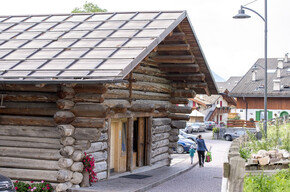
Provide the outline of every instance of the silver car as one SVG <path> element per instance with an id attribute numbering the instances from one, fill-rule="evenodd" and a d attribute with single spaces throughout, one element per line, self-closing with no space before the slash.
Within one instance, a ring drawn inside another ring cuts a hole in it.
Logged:
<path id="1" fill-rule="evenodd" d="M 192 123 L 187 123 L 187 125 L 185 129 L 185 132 L 188 133 L 198 132 L 205 131 L 205 127 L 206 127 L 204 123 L 200 122 L 196 122 Z"/>

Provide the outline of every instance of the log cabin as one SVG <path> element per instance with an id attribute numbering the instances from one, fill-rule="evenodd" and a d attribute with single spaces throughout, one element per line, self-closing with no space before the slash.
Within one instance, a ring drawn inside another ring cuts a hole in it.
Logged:
<path id="1" fill-rule="evenodd" d="M 177 105 L 188 103 L 188 98 L 193 98 L 197 94 L 217 94 L 216 86 L 209 67 L 187 15 L 186 11 L 159 11 L 157 12 L 134 12 L 75 14 L 9 16 L 0 16 L 0 74 L 0 95 L 1 99 L 0 114 L 0 173 L 15 180 L 30 181 L 48 181 L 56 185 L 56 191 L 64 191 L 73 186 L 78 187 L 83 179 L 83 166 L 81 162 L 85 152 L 95 157 L 95 170 L 100 180 L 109 178 L 111 173 L 116 174 L 146 166 L 161 166 L 170 165 L 171 155 L 178 139 L 178 130 L 185 127 L 191 108 Z"/>
<path id="2" fill-rule="evenodd" d="M 248 120 L 252 119 L 256 121 L 264 120 L 264 92 L 265 84 L 264 71 L 265 59 L 258 59 L 248 72 L 244 76 L 234 88 L 230 93 L 230 95 L 237 98 L 237 111 L 242 120 Z M 267 119 L 270 120 L 276 116 L 282 117 L 290 114 L 290 64 L 287 53 L 284 58 L 268 58 L 267 63 L 268 63 L 267 76 Z"/>

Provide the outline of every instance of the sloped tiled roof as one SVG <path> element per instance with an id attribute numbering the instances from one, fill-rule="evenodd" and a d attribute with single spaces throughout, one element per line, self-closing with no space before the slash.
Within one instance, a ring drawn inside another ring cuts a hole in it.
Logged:
<path id="1" fill-rule="evenodd" d="M 217 82 L 217 85 L 220 92 L 224 92 L 227 88 L 228 91 L 231 91 L 237 84 L 241 79 L 243 77 L 237 76 L 234 76 L 230 77 L 227 81 L 223 82 Z"/>
<path id="2" fill-rule="evenodd" d="M 263 89 L 264 83 L 264 59 L 258 59 L 255 64 L 251 68 L 239 82 L 230 93 L 230 96 L 239 97 L 264 97 L 264 87 Z M 285 88 L 288 86 L 290 87 L 290 62 L 283 62 L 283 69 L 281 69 L 281 78 L 277 78 L 277 74 L 278 58 L 269 58 L 267 61 L 267 66 L 268 70 L 267 77 L 267 97 L 290 97 L 290 88 Z M 277 91 L 273 90 L 273 84 L 274 86 L 273 80 L 280 79 L 281 91 Z M 256 76 L 256 81 L 252 81 L 252 68 L 256 66 L 257 75 Z"/>
<path id="3" fill-rule="evenodd" d="M 57 81 L 61 82 L 66 81 L 104 81 L 121 80 L 177 26 L 187 16 L 185 11 L 166 11 L 162 12 L 133 12 L 111 13 L 75 14 L 49 15 L 21 16 L 0 16 L 0 81 L 18 82 L 25 81 Z"/>

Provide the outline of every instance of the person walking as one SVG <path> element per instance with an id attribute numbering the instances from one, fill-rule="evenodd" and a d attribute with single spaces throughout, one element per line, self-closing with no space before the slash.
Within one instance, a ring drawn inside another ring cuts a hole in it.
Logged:
<path id="1" fill-rule="evenodd" d="M 190 147 L 189 153 L 191 161 L 191 164 L 193 164 L 193 159 L 195 152 L 194 146 L 192 144 Z"/>
<path id="2" fill-rule="evenodd" d="M 198 135 L 197 144 L 197 148 L 199 163 L 199 167 L 204 167 L 205 153 L 205 151 L 209 151 L 208 150 L 204 141 L 205 140 L 203 140 L 201 135 Z"/>

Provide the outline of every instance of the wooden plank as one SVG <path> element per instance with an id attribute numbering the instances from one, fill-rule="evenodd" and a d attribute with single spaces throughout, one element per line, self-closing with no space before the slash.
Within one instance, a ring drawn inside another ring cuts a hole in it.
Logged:
<path id="1" fill-rule="evenodd" d="M 60 149 L 62 145 L 59 143 L 47 143 L 33 142 L 17 141 L 4 140 L 0 140 L 0 146 L 15 147 L 17 147 L 22 148 L 20 147 L 29 148 L 34 148 L 51 149 Z"/>
<path id="2" fill-rule="evenodd" d="M 202 73 L 197 73 L 195 74 L 167 74 L 166 78 L 170 80 L 179 81 L 204 81 L 205 79 L 205 75 Z"/>
<path id="3" fill-rule="evenodd" d="M 165 42 L 170 41 L 184 41 L 185 39 L 185 33 L 181 32 L 174 32 L 171 36 L 167 36 L 164 40 Z"/>
<path id="4" fill-rule="evenodd" d="M 170 83 L 170 81 L 163 77 L 158 76 L 154 76 L 143 74 L 133 73 L 133 77 L 136 81 L 147 82 L 157 83 L 168 84 Z"/>
<path id="5" fill-rule="evenodd" d="M 159 46 L 158 44 L 157 51 L 188 51 L 190 49 L 190 45 L 188 44 L 160 44 Z"/>
<path id="6" fill-rule="evenodd" d="M 151 154 L 152 148 L 152 123 L 153 119 L 151 115 L 147 120 L 147 124 L 146 137 L 146 145 L 145 149 L 146 155 L 146 165 L 151 165 L 151 161 L 152 153 Z"/>
<path id="7" fill-rule="evenodd" d="M 58 171 L 44 170 L 40 170 L 22 169 L 18 169 L 4 168 L 0 168 L 0 172 L 7 177 L 8 177 L 14 180 L 18 180 L 35 181 L 40 181 L 42 180 L 50 182 L 57 182 L 57 175 Z"/>
<path id="8" fill-rule="evenodd" d="M 0 156 L 9 157 L 31 158 L 36 159 L 57 160 L 58 160 L 62 157 L 60 154 L 58 149 L 48 149 L 30 148 L 25 148 L 7 147 L 0 147 Z"/>
<path id="9" fill-rule="evenodd" d="M 159 66 L 161 71 L 168 72 L 181 72 L 179 73 L 186 72 L 199 72 L 199 65 L 197 64 L 160 64 Z"/>
<path id="10" fill-rule="evenodd" d="M 208 86 L 207 83 L 203 82 L 185 82 L 187 83 L 183 82 L 174 82 L 170 85 L 172 85 L 172 87 L 177 88 L 187 88 L 191 89 L 196 88 L 206 88 Z"/>
<path id="11" fill-rule="evenodd" d="M 61 168 L 58 165 L 58 161 L 46 160 L 40 160 L 25 158 L 4 157 L 3 157 L 0 157 L 0 167 L 21 168 L 28 169 L 32 169 L 51 170 L 57 170 Z"/>
<path id="12" fill-rule="evenodd" d="M 0 114 L 22 115 L 27 115 L 46 116 L 53 116 L 56 111 L 58 111 L 56 103 L 41 103 L 21 102 L 4 102 L 4 104 L 5 108 L 0 108 Z"/>
<path id="13" fill-rule="evenodd" d="M 33 102 L 55 102 L 57 99 L 57 95 L 54 93 L 50 93 L 32 92 L 5 92 L 5 94 L 3 98 L 3 100 L 7 102 L 8 101 L 16 101 Z"/>
<path id="14" fill-rule="evenodd" d="M 5 125 L 1 125 L 0 128 L 1 130 L 0 135 L 5 136 L 25 136 L 34 137 L 38 137 L 41 135 L 42 137 L 51 138 L 60 138 L 60 136 L 57 131 L 56 128 L 57 127 L 49 127 L 31 126 L 19 126 Z"/>
<path id="15" fill-rule="evenodd" d="M 165 76 L 165 72 L 164 74 L 161 70 L 160 72 L 160 69 L 147 66 L 139 66 L 133 70 L 133 73 L 136 74 L 140 73 L 143 74 L 152 76 L 163 77 Z M 147 62 L 143 63 L 146 64 L 146 63 Z"/>
<path id="16" fill-rule="evenodd" d="M 107 129 L 108 137 L 108 142 L 107 151 L 108 155 L 107 159 L 106 163 L 107 161 L 107 179 L 109 179 L 110 175 L 111 157 L 112 159 L 111 154 L 114 153 L 114 150 L 112 142 L 112 134 L 111 130 L 112 132 L 111 125 L 112 125 L 111 122 L 111 118 L 110 118 L 106 121 L 108 121 L 108 131 Z"/>
<path id="17" fill-rule="evenodd" d="M 20 136 L 22 137 L 12 136 L 0 136 L 0 140 L 14 141 L 18 141 L 33 142 L 39 143 L 56 144 L 60 144 L 60 140 L 58 139 L 51 138 L 35 137 L 28 137 Z"/>
<path id="18" fill-rule="evenodd" d="M 178 90 L 174 90 L 171 94 L 172 97 L 187 98 L 194 98 L 196 96 L 196 92 L 193 90 L 188 90 L 180 89 L 176 89 Z"/>
<path id="19" fill-rule="evenodd" d="M 43 117 L 27 116 L 1 115 L 0 118 L 0 124 L 3 125 L 16 125 L 23 126 L 21 125 L 34 126 L 56 126 L 56 124 L 53 119 L 54 118 L 48 117 Z"/>
<path id="20" fill-rule="evenodd" d="M 188 104 L 189 102 L 190 101 L 186 98 L 171 98 L 169 101 L 173 104 Z"/>
<path id="21" fill-rule="evenodd" d="M 170 109 L 169 107 L 169 111 L 172 113 L 179 113 L 190 114 L 192 112 L 192 108 L 191 107 L 183 106 L 172 106 Z"/>
<path id="22" fill-rule="evenodd" d="M 138 147 L 137 152 L 137 166 L 142 167 L 140 166 L 144 166 L 144 152 L 145 142 L 144 144 L 145 138 L 145 119 L 143 118 L 138 118 L 138 139 L 137 143 Z"/>
<path id="23" fill-rule="evenodd" d="M 132 117 L 130 118 L 128 118 L 128 123 L 127 140 L 127 161 L 126 170 L 128 171 L 132 171 L 133 169 L 133 137 L 134 125 L 134 121 Z"/>
<path id="24" fill-rule="evenodd" d="M 153 60 L 158 63 L 194 63 L 195 61 L 195 57 L 192 55 L 161 55 L 153 57 Z"/>

